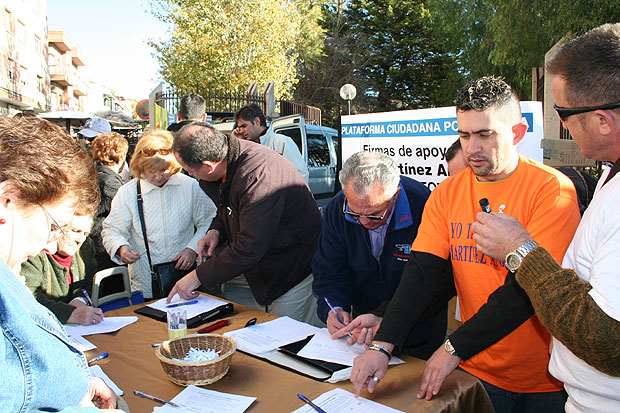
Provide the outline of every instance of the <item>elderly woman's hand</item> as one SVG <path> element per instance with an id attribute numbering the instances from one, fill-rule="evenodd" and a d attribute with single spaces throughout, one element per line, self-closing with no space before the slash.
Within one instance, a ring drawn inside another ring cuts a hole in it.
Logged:
<path id="1" fill-rule="evenodd" d="M 187 270 L 191 268 L 195 264 L 197 255 L 191 248 L 186 248 L 172 260 L 176 262 L 175 268 L 181 270 Z"/>
<path id="2" fill-rule="evenodd" d="M 117 397 L 113 390 L 109 388 L 101 378 L 93 377 L 92 376 L 90 386 L 87 393 L 84 397 L 79 405 L 81 407 L 89 407 L 94 405 L 102 409 L 115 409 L 117 404 Z"/>
<path id="3" fill-rule="evenodd" d="M 73 311 L 67 321 L 67 323 L 71 324 L 88 325 L 97 324 L 103 321 L 104 316 L 103 311 L 99 308 L 87 306 L 79 306 Z"/>
<path id="4" fill-rule="evenodd" d="M 118 249 L 117 254 L 124 263 L 128 264 L 132 264 L 138 260 L 140 256 L 140 254 L 139 254 L 134 251 L 127 245 L 123 245 Z"/>

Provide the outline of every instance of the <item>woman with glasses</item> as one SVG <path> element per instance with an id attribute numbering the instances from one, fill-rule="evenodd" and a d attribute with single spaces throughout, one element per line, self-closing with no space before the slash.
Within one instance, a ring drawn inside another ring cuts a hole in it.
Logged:
<path id="1" fill-rule="evenodd" d="M 43 251 L 23 264 L 20 273 L 25 279 L 26 286 L 31 290 L 38 302 L 47 307 L 64 324 L 70 324 L 91 325 L 103 321 L 103 313 L 101 309 L 90 306 L 82 292 L 82 288 L 89 292 L 92 288 L 93 277 L 97 269 L 97 265 L 93 243 L 88 237 L 93 223 L 93 217 L 86 211 L 77 210 L 71 222 L 57 242 L 52 244 L 52 248 L 57 251 Z"/>
<path id="2" fill-rule="evenodd" d="M 94 213 L 99 197 L 94 168 L 88 154 L 60 128 L 44 120 L 33 117 L 14 118 L 0 117 L 0 326 L 2 330 L 0 348 L 0 412 L 73 410 L 78 406 L 90 407 L 83 411 L 98 411 L 91 400 L 97 399 L 102 408 L 116 408 L 116 397 L 101 379 L 91 378 L 85 356 L 70 343 L 64 330 L 54 315 L 37 302 L 18 273 L 22 263 L 30 257 L 37 255 L 48 243 L 56 241 L 71 221 L 77 206 Z"/>
<path id="3" fill-rule="evenodd" d="M 150 268 L 146 250 L 138 208 L 137 193 L 139 183 L 143 202 L 143 211 L 151 261 L 153 265 L 172 261 L 176 262 L 175 268 L 182 270 L 190 270 L 196 262 L 199 240 L 207 231 L 216 212 L 216 207 L 200 188 L 197 181 L 190 177 L 181 173 L 181 168 L 171 150 L 173 138 L 170 132 L 162 130 L 155 130 L 144 133 L 137 144 L 130 165 L 131 173 L 135 178 L 120 188 L 113 200 L 110 214 L 103 222 L 102 236 L 105 249 L 116 263 L 127 263 L 132 285 L 132 291 L 142 291 L 146 300 L 153 297 Z"/>

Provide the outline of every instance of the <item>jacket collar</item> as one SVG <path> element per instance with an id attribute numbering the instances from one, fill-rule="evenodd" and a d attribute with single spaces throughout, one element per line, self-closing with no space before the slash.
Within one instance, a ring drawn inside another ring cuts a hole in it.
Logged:
<path id="1" fill-rule="evenodd" d="M 168 186 L 175 186 L 180 185 L 180 181 L 178 175 L 178 174 L 182 172 L 178 172 L 170 177 L 170 179 L 166 183 L 163 188 L 158 187 L 152 184 L 146 179 L 140 179 L 141 186 L 141 190 L 143 195 L 154 190 L 162 189 Z"/>

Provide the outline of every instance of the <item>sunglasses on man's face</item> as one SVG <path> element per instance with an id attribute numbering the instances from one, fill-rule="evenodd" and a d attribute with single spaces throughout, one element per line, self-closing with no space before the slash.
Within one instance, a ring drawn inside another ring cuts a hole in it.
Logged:
<path id="1" fill-rule="evenodd" d="M 553 107 L 556 111 L 562 122 L 565 122 L 567 117 L 577 114 L 591 112 L 597 110 L 608 110 L 613 109 L 620 108 L 620 102 L 615 102 L 617 103 L 612 103 L 598 106 L 586 107 L 571 108 L 561 107 L 554 104 Z"/>
<path id="2" fill-rule="evenodd" d="M 342 212 L 347 215 L 348 215 L 357 220 L 364 218 L 377 221 L 379 220 L 383 220 L 385 217 L 387 213 L 390 206 L 390 205 L 387 206 L 381 216 L 375 215 L 364 215 L 353 212 L 349 210 L 348 209 L 348 202 L 345 197 L 343 204 L 343 208 Z"/>
<path id="3" fill-rule="evenodd" d="M 167 156 L 171 153 L 171 149 L 169 148 L 163 148 L 155 149 L 149 148 L 145 148 L 141 151 L 145 156 L 149 157 L 153 156 L 157 153 L 158 153 L 163 156 Z"/>

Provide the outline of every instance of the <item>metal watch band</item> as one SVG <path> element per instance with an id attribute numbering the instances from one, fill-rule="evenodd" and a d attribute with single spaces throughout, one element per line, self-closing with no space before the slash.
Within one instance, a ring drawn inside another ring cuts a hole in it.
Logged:
<path id="1" fill-rule="evenodd" d="M 525 256 L 539 245 L 539 244 L 532 240 L 525 243 L 520 246 L 506 255 L 505 261 L 505 265 L 511 272 L 516 272 Z"/>
<path id="2" fill-rule="evenodd" d="M 378 351 L 382 353 L 388 357 L 388 361 L 389 360 L 391 359 L 391 355 L 387 348 L 381 345 L 377 344 L 372 344 L 367 348 L 370 350 Z"/>

